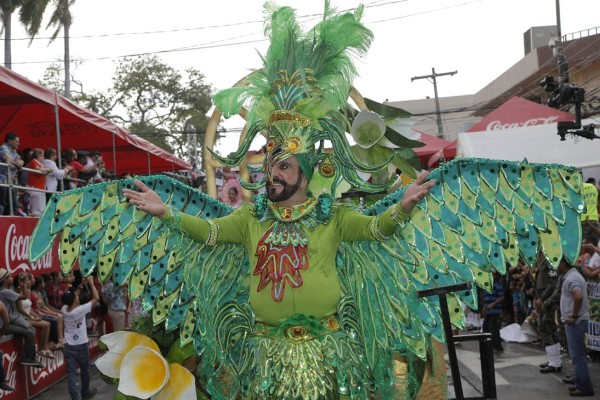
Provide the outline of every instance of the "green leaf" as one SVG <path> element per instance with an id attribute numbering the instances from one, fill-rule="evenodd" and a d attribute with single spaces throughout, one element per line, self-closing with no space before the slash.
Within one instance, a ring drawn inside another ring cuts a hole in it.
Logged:
<path id="1" fill-rule="evenodd" d="M 394 152 L 394 150 L 381 146 L 377 144 L 368 149 L 367 154 L 367 162 L 371 165 L 376 165 L 390 159 L 390 158 Z"/>
<path id="2" fill-rule="evenodd" d="M 398 149 L 396 152 L 396 156 L 392 159 L 392 164 L 413 179 L 417 177 L 416 171 L 422 169 L 422 166 L 418 157 L 415 152 L 410 149 Z"/>
<path id="3" fill-rule="evenodd" d="M 402 109 L 394 107 L 379 103 L 367 98 L 364 98 L 365 103 L 370 110 L 375 112 L 385 118 L 393 117 L 400 118 L 408 118 L 412 116 L 412 114 Z"/>
<path id="4" fill-rule="evenodd" d="M 411 149 L 396 149 L 396 154 L 406 160 L 417 170 L 421 170 L 423 169 L 423 165 L 422 165 L 418 155 Z"/>
<path id="5" fill-rule="evenodd" d="M 192 343 L 189 343 L 182 347 L 180 344 L 180 341 L 175 341 L 169 350 L 168 354 L 167 354 L 166 358 L 169 363 L 178 363 L 180 364 L 190 357 L 194 355 L 194 349 Z"/>
<path id="6" fill-rule="evenodd" d="M 368 149 L 364 149 L 357 145 L 354 145 L 350 147 L 353 154 L 355 158 L 356 158 L 363 163 L 368 163 Z"/>
<path id="7" fill-rule="evenodd" d="M 413 148 L 422 147 L 426 145 L 426 144 L 420 141 L 416 140 L 409 139 L 394 130 L 388 126 L 386 126 L 386 130 L 384 135 L 386 139 L 387 139 L 395 145 L 404 148 Z"/>
<path id="8" fill-rule="evenodd" d="M 356 145 L 351 146 L 351 150 L 354 156 L 360 161 L 370 166 L 376 165 L 390 159 L 395 150 L 375 144 L 375 145 L 368 149 L 361 148 L 360 146 Z"/>

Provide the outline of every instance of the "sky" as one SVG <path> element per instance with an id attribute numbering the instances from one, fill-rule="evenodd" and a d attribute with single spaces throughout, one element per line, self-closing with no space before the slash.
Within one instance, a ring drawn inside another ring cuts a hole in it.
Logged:
<path id="1" fill-rule="evenodd" d="M 365 96 L 378 101 L 398 101 L 434 97 L 433 85 L 426 79 L 411 81 L 412 77 L 430 75 L 433 67 L 439 73 L 458 71 L 454 76 L 438 77 L 438 95 L 443 97 L 476 93 L 517 62 L 524 56 L 523 34 L 532 26 L 556 25 L 556 0 L 365 0 L 364 24 L 374 32 L 375 38 L 366 57 L 356 62 L 359 74 L 353 85 Z M 105 90 L 110 86 L 115 64 L 123 56 L 154 52 L 167 64 L 181 71 L 192 67 L 200 70 L 215 89 L 223 89 L 231 86 L 254 68 L 260 67 L 259 53 L 265 53 L 268 45 L 263 35 L 263 0 L 220 0 L 214 1 L 184 0 L 77 0 L 72 8 L 71 58 L 83 60 L 73 73 L 83 84 L 84 90 Z M 60 62 L 64 51 L 61 37 L 49 45 L 48 38 L 54 30 L 43 31 L 30 45 L 14 14 L 12 52 L 13 70 L 37 82 L 50 62 Z M 563 0 L 560 8 L 562 34 L 568 34 L 600 26 L 600 6 L 597 0 Z M 325 3 L 321 0 L 280 0 L 275 3 L 295 7 L 300 20 L 309 28 L 317 22 Z M 331 4 L 339 10 L 353 9 L 362 2 L 351 0 L 331 0 Z M 227 124 L 241 126 L 241 121 Z"/>

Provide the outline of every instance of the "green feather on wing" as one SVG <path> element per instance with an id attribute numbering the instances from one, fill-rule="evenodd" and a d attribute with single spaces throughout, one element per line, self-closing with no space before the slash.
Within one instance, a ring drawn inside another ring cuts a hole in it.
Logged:
<path id="1" fill-rule="evenodd" d="M 210 348 L 206 363 L 215 363 L 229 353 L 215 345 L 218 335 L 223 333 L 223 326 L 217 324 L 216 312 L 232 302 L 248 303 L 248 292 L 242 283 L 249 269 L 245 248 L 240 245 L 229 244 L 210 247 L 194 241 L 183 232 L 171 227 L 131 205 L 123 195 L 123 188 L 134 189 L 133 179 L 101 183 L 53 195 L 37 224 L 30 241 L 29 255 L 32 262 L 39 259 L 51 249 L 55 240 L 59 240 L 59 257 L 62 270 L 67 273 L 78 264 L 84 276 L 96 271 L 101 282 L 111 278 L 116 286 L 128 284 L 130 299 L 141 298 L 144 311 L 151 311 L 153 324 L 164 324 L 167 331 L 179 329 L 181 345 L 194 342 L 198 354 Z M 233 209 L 165 175 L 138 178 L 145 184 L 158 193 L 164 203 L 188 214 L 206 219 L 212 219 L 230 214 Z"/>
<path id="2" fill-rule="evenodd" d="M 581 175 L 575 168 L 556 165 L 547 165 L 476 159 L 457 159 L 431 172 L 428 178 L 437 180 L 430 192 L 413 210 L 409 221 L 386 241 L 342 243 L 337 264 L 343 291 L 355 299 L 360 314 L 364 343 L 375 344 L 366 350 L 368 362 L 374 367 L 381 353 L 394 350 L 424 358 L 429 335 L 443 342 L 444 335 L 437 297 L 418 299 L 417 291 L 467 282 L 474 283 L 473 289 L 447 295 L 452 323 L 460 327 L 464 322 L 464 304 L 477 308 L 476 285 L 489 291 L 493 285 L 492 271 L 505 272 L 507 266 L 515 266 L 520 258 L 531 265 L 541 251 L 555 268 L 563 258 L 573 264 L 579 254 L 581 239 L 580 213 L 584 210 Z M 367 215 L 378 215 L 401 200 L 403 189 L 393 193 L 363 212 Z"/>

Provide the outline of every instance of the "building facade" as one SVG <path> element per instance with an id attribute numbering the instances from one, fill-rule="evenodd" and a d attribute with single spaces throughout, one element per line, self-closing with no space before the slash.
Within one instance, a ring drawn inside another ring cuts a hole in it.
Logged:
<path id="1" fill-rule="evenodd" d="M 459 133 L 467 131 L 476 123 L 515 95 L 545 105 L 551 94 L 547 92 L 539 85 L 543 78 L 549 76 L 558 77 L 558 66 L 557 48 L 550 47 L 548 38 L 556 31 L 554 26 L 532 27 L 524 35 L 524 44 L 525 54 L 522 59 L 475 94 L 439 98 L 444 140 L 456 140 Z M 600 26 L 587 30 L 565 35 L 562 40 L 562 51 L 568 67 L 569 82 L 584 88 L 586 93 L 585 100 L 582 107 L 583 119 L 600 115 Z M 393 106 L 404 109 L 412 113 L 416 122 L 414 129 L 433 135 L 438 135 L 435 101 L 434 97 L 425 99 L 387 102 Z M 573 106 L 560 107 L 563 111 L 574 112 Z"/>

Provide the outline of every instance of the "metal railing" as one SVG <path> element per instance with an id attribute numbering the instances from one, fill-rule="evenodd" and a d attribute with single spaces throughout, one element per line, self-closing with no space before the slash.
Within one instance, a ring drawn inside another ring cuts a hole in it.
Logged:
<path id="1" fill-rule="evenodd" d="M 32 173 L 46 176 L 47 173 L 34 169 L 23 167 L 19 169 L 10 164 L 0 162 L 0 168 L 7 168 L 7 182 L 0 182 L 0 188 L 7 188 L 9 192 L 5 195 L 8 197 L 9 216 L 14 214 L 15 206 L 14 201 L 17 199 L 13 195 L 13 190 L 22 190 L 31 192 L 56 193 L 58 192 L 26 186 L 22 186 L 18 184 L 13 183 L 18 171 L 24 171 L 28 173 Z M 77 182 L 86 185 L 87 181 L 75 178 L 65 178 L 62 180 L 69 182 Z M 3 214 L 3 209 L 0 214 Z"/>
<path id="2" fill-rule="evenodd" d="M 564 42 L 582 38 L 598 34 L 600 33 L 600 27 L 596 27 L 594 28 L 590 28 L 586 30 L 582 30 L 577 32 L 567 34 L 562 36 L 562 40 L 563 44 Z"/>

